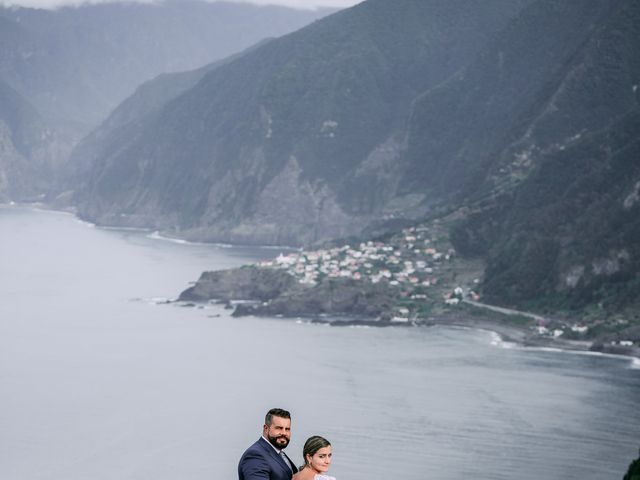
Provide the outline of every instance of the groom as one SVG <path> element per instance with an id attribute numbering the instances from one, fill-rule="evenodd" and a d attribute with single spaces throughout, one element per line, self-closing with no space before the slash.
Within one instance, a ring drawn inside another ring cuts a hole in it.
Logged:
<path id="1" fill-rule="evenodd" d="M 284 452 L 290 440 L 291 432 L 291 420 L 290 413 L 285 410 L 274 408 L 266 414 L 263 428 L 262 437 L 245 451 L 240 460 L 238 467 L 239 480 L 291 480 L 293 474 L 297 472 L 297 468 Z"/>

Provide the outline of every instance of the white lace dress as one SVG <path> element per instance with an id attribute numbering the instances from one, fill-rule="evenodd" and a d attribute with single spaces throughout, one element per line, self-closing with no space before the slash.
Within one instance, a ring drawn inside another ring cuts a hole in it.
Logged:
<path id="1" fill-rule="evenodd" d="M 326 475 L 316 474 L 314 478 L 314 480 L 336 480 L 335 477 L 330 476 Z"/>

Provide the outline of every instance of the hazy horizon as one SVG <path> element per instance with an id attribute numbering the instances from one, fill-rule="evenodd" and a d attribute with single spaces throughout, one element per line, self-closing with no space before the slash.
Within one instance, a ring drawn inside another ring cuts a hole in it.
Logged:
<path id="1" fill-rule="evenodd" d="M 334 8 L 344 8 L 349 7 L 361 2 L 363 0 L 201 0 L 211 3 L 221 2 L 234 3 L 242 3 L 266 6 L 267 5 L 273 5 L 301 9 Z M 0 5 L 6 7 L 25 7 L 32 8 L 53 9 L 68 6 L 78 6 L 88 4 L 121 3 L 157 3 L 165 0 L 0 0 Z"/>

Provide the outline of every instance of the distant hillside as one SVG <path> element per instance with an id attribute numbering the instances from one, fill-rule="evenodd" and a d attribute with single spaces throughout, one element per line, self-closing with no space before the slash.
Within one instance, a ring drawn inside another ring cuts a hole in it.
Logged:
<path id="1" fill-rule="evenodd" d="M 277 7 L 259 7 L 251 5 L 191 0 L 181 1 L 170 0 L 151 4 L 137 3 L 84 4 L 78 7 L 68 7 L 51 10 L 0 7 L 1 34 L 3 41 L 0 45 L 0 77 L 30 101 L 47 120 L 67 124 L 83 131 L 96 126 L 116 105 L 133 92 L 138 85 L 162 73 L 193 69 L 235 53 L 263 39 L 288 33 L 326 15 L 328 11 L 306 11 Z"/>
<path id="2" fill-rule="evenodd" d="M 76 196 L 83 216 L 99 222 L 132 225 L 154 225 L 200 239 L 268 243 L 302 243 L 356 232 L 378 217 L 393 196 L 399 176 L 398 155 L 402 148 L 406 120 L 415 96 L 443 82 L 473 60 L 482 47 L 517 14 L 525 2 L 505 0 L 445 2 L 441 0 L 392 2 L 371 0 L 317 22 L 297 32 L 275 40 L 209 73 L 193 88 L 167 104 L 159 113 L 143 122 L 135 135 L 114 136 L 111 149 L 97 160 L 85 186 Z"/>
<path id="3" fill-rule="evenodd" d="M 269 41 L 265 39 L 245 51 L 239 53 L 190 71 L 163 74 L 140 85 L 133 94 L 120 104 L 99 127 L 81 141 L 72 152 L 62 171 L 63 180 L 58 189 L 64 191 L 77 185 L 85 180 L 86 176 L 93 166 L 101 157 L 109 154 L 111 148 L 115 145 L 125 144 L 138 135 L 143 122 L 148 120 L 159 113 L 165 105 L 194 86 L 209 72 L 222 65 L 226 64 Z"/>
<path id="4" fill-rule="evenodd" d="M 43 150 L 39 136 L 34 144 L 24 144 L 19 157 L 5 152 L 0 160 L 0 177 L 7 178 L 12 175 L 11 198 L 15 200 L 29 200 L 48 192 L 57 181 L 70 150 L 82 137 L 98 125 L 120 102 L 133 93 L 138 85 L 163 73 L 193 69 L 236 53 L 265 38 L 285 34 L 307 24 L 334 10 L 306 11 L 280 7 L 260 7 L 252 5 L 217 2 L 167 0 L 148 4 L 134 2 L 93 5 L 89 4 L 52 10 L 0 7 L 0 81 L 28 104 L 46 127 L 49 137 L 55 137 L 55 148 Z M 21 175 L 16 176 L 5 170 L 9 164 L 20 165 Z M 0 108 L 5 114 L 10 105 L 2 104 Z M 29 152 L 41 152 L 35 157 Z"/>
<path id="5" fill-rule="evenodd" d="M 48 157 L 57 157 L 61 155 L 59 141 L 56 135 L 47 125 L 32 105 L 10 86 L 0 80 L 0 201 L 6 201 L 15 197 L 18 192 L 23 197 L 34 199 L 43 190 L 48 178 L 53 175 L 52 166 L 48 161 Z"/>

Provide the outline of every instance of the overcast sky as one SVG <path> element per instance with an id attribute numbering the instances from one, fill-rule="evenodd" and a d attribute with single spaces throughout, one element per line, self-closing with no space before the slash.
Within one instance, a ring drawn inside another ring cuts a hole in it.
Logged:
<path id="1" fill-rule="evenodd" d="M 269 4 L 301 8 L 334 7 L 346 7 L 354 5 L 361 2 L 363 0 L 226 0 L 237 2 L 250 3 L 262 5 Z M 63 5 L 76 5 L 82 3 L 103 3 L 116 1 L 118 0 L 92 0 L 89 2 L 82 0 L 0 0 L 0 5 L 17 5 L 31 7 L 48 8 L 52 8 Z M 136 0 L 141 1 L 151 2 L 156 0 Z M 217 0 L 208 0 L 212 2 Z"/>

